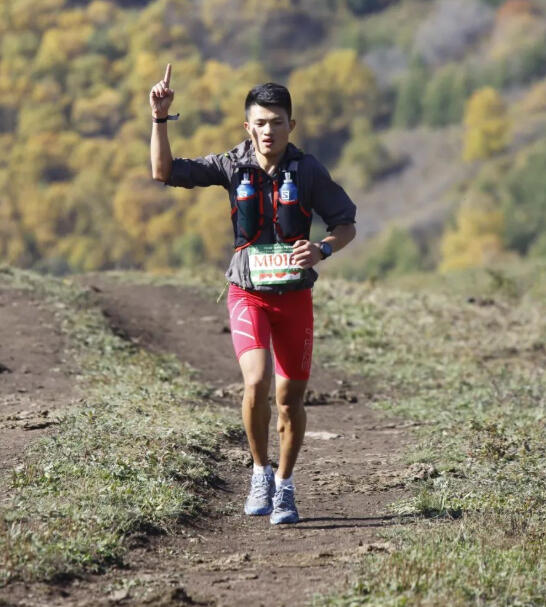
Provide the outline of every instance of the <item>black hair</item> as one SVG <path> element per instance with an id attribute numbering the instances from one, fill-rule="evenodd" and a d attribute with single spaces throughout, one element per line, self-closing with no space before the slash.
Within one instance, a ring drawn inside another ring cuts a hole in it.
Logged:
<path id="1" fill-rule="evenodd" d="M 245 102 L 245 111 L 247 115 L 250 107 L 255 104 L 265 107 L 278 106 L 282 108 L 286 111 L 289 120 L 291 119 L 292 107 L 291 97 L 287 88 L 279 84 L 270 82 L 264 84 L 258 85 L 251 89 L 247 95 Z"/>

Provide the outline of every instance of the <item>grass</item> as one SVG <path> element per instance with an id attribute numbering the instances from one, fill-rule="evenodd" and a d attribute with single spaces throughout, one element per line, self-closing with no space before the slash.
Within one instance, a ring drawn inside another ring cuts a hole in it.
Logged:
<path id="1" fill-rule="evenodd" d="M 317 348 L 319 357 L 331 364 L 366 377 L 374 394 L 373 404 L 398 416 L 428 422 L 415 432 L 415 441 L 406 461 L 431 463 L 436 471 L 432 478 L 410 484 L 411 497 L 392 505 L 395 512 L 416 515 L 415 523 L 385 532 L 394 548 L 390 554 L 365 556 L 360 563 L 356 583 L 343 595 L 317 598 L 314 604 L 342 606 L 371 605 L 383 606 L 544 605 L 546 598 L 546 441 L 546 301 L 540 274 L 535 266 L 526 269 L 453 274 L 446 278 L 418 277 L 419 289 L 407 277 L 398 289 L 392 280 L 388 286 L 323 281 L 316 287 Z"/>
<path id="2" fill-rule="evenodd" d="M 71 283 L 1 267 L 0 284 L 30 290 L 47 301 L 55 311 L 81 371 L 79 382 L 85 397 L 64 413 L 56 435 L 36 442 L 25 456 L 24 463 L 13 473 L 11 499 L 0 511 L 0 585 L 15 580 L 48 580 L 73 576 L 86 571 L 100 571 L 110 564 L 123 562 L 128 536 L 136 532 L 167 533 L 204 511 L 210 486 L 216 482 L 216 470 L 221 447 L 229 439 L 240 435 L 239 424 L 232 412 L 207 409 L 203 402 L 207 390 L 193 381 L 189 371 L 172 356 L 150 354 L 112 334 L 99 310 L 90 303 L 87 293 Z"/>
<path id="3" fill-rule="evenodd" d="M 191 269 L 183 267 L 174 270 L 170 269 L 163 271 L 150 272 L 134 271 L 115 271 L 99 272 L 98 276 L 106 278 L 111 281 L 128 284 L 154 285 L 161 286 L 170 285 L 180 287 L 189 287 L 193 290 L 197 290 L 202 294 L 212 300 L 216 300 L 222 292 L 226 283 L 225 276 L 221 270 L 208 264 Z"/>

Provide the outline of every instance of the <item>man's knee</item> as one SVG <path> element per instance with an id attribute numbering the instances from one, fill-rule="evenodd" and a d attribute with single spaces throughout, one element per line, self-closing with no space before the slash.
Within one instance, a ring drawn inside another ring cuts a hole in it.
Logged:
<path id="1" fill-rule="evenodd" d="M 301 399 L 291 402 L 289 402 L 277 399 L 277 410 L 279 419 L 287 421 L 298 418 L 302 415 L 303 411 L 304 411 L 303 400 Z"/>
<path id="2" fill-rule="evenodd" d="M 265 374 L 255 373 L 257 374 L 251 374 L 244 378 L 244 401 L 250 406 L 259 406 L 264 401 L 268 400 L 270 385 L 270 378 Z"/>

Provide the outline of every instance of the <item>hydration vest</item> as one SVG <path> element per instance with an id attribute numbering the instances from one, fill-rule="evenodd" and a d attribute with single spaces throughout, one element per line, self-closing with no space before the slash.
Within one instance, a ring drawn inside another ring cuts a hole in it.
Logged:
<path id="1" fill-rule="evenodd" d="M 273 214 L 272 221 L 265 213 L 265 201 L 266 195 L 264 191 L 265 179 L 263 170 L 256 167 L 239 167 L 236 180 L 240 186 L 244 173 L 248 175 L 254 190 L 253 197 L 245 194 L 244 198 L 238 198 L 235 190 L 231 197 L 231 215 L 234 232 L 234 247 L 237 251 L 253 244 L 293 243 L 298 240 L 309 238 L 312 216 L 311 210 L 305 206 L 301 198 L 301 192 L 299 188 L 296 200 L 283 200 L 279 193 L 284 179 L 272 179 L 273 192 L 272 197 Z M 298 188 L 297 172 L 298 166 L 298 160 L 291 160 L 286 171 L 279 171 L 283 174 L 288 172 L 292 180 Z M 253 226 L 252 233 L 249 233 L 249 225 Z M 252 220 L 248 221 L 249 216 Z"/>

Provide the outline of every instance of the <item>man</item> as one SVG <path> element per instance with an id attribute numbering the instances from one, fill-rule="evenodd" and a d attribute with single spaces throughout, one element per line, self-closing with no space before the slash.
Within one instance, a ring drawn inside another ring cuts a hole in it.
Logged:
<path id="1" fill-rule="evenodd" d="M 313 337 L 313 319 L 311 289 L 317 276 L 313 266 L 348 244 L 354 237 L 355 207 L 341 187 L 332 181 L 326 169 L 311 155 L 304 154 L 288 141 L 295 124 L 289 91 L 281 85 L 270 83 L 254 87 L 248 94 L 245 104 L 246 118 L 244 126 L 250 137 L 228 153 L 193 159 L 172 158 L 167 132 L 167 122 L 178 117 L 167 115 L 175 93 L 170 87 L 171 67 L 169 63 L 163 80 L 157 83 L 149 93 L 152 112 L 151 161 L 153 178 L 169 185 L 186 187 L 220 185 L 229 193 L 235 240 L 235 251 L 226 274 L 229 284 L 228 304 L 233 342 L 244 380 L 242 416 L 254 464 L 250 492 L 244 505 L 246 515 L 271 515 L 271 524 L 298 522 L 299 518 L 294 496 L 293 469 L 305 434 L 306 418 L 303 401 L 310 371 Z M 268 459 L 268 431 L 271 414 L 268 399 L 273 367 L 270 349 L 271 340 L 275 357 L 275 386 L 280 444 L 279 465 L 275 476 Z M 312 210 L 319 214 L 328 226 L 329 235 L 320 243 L 309 242 Z"/>

